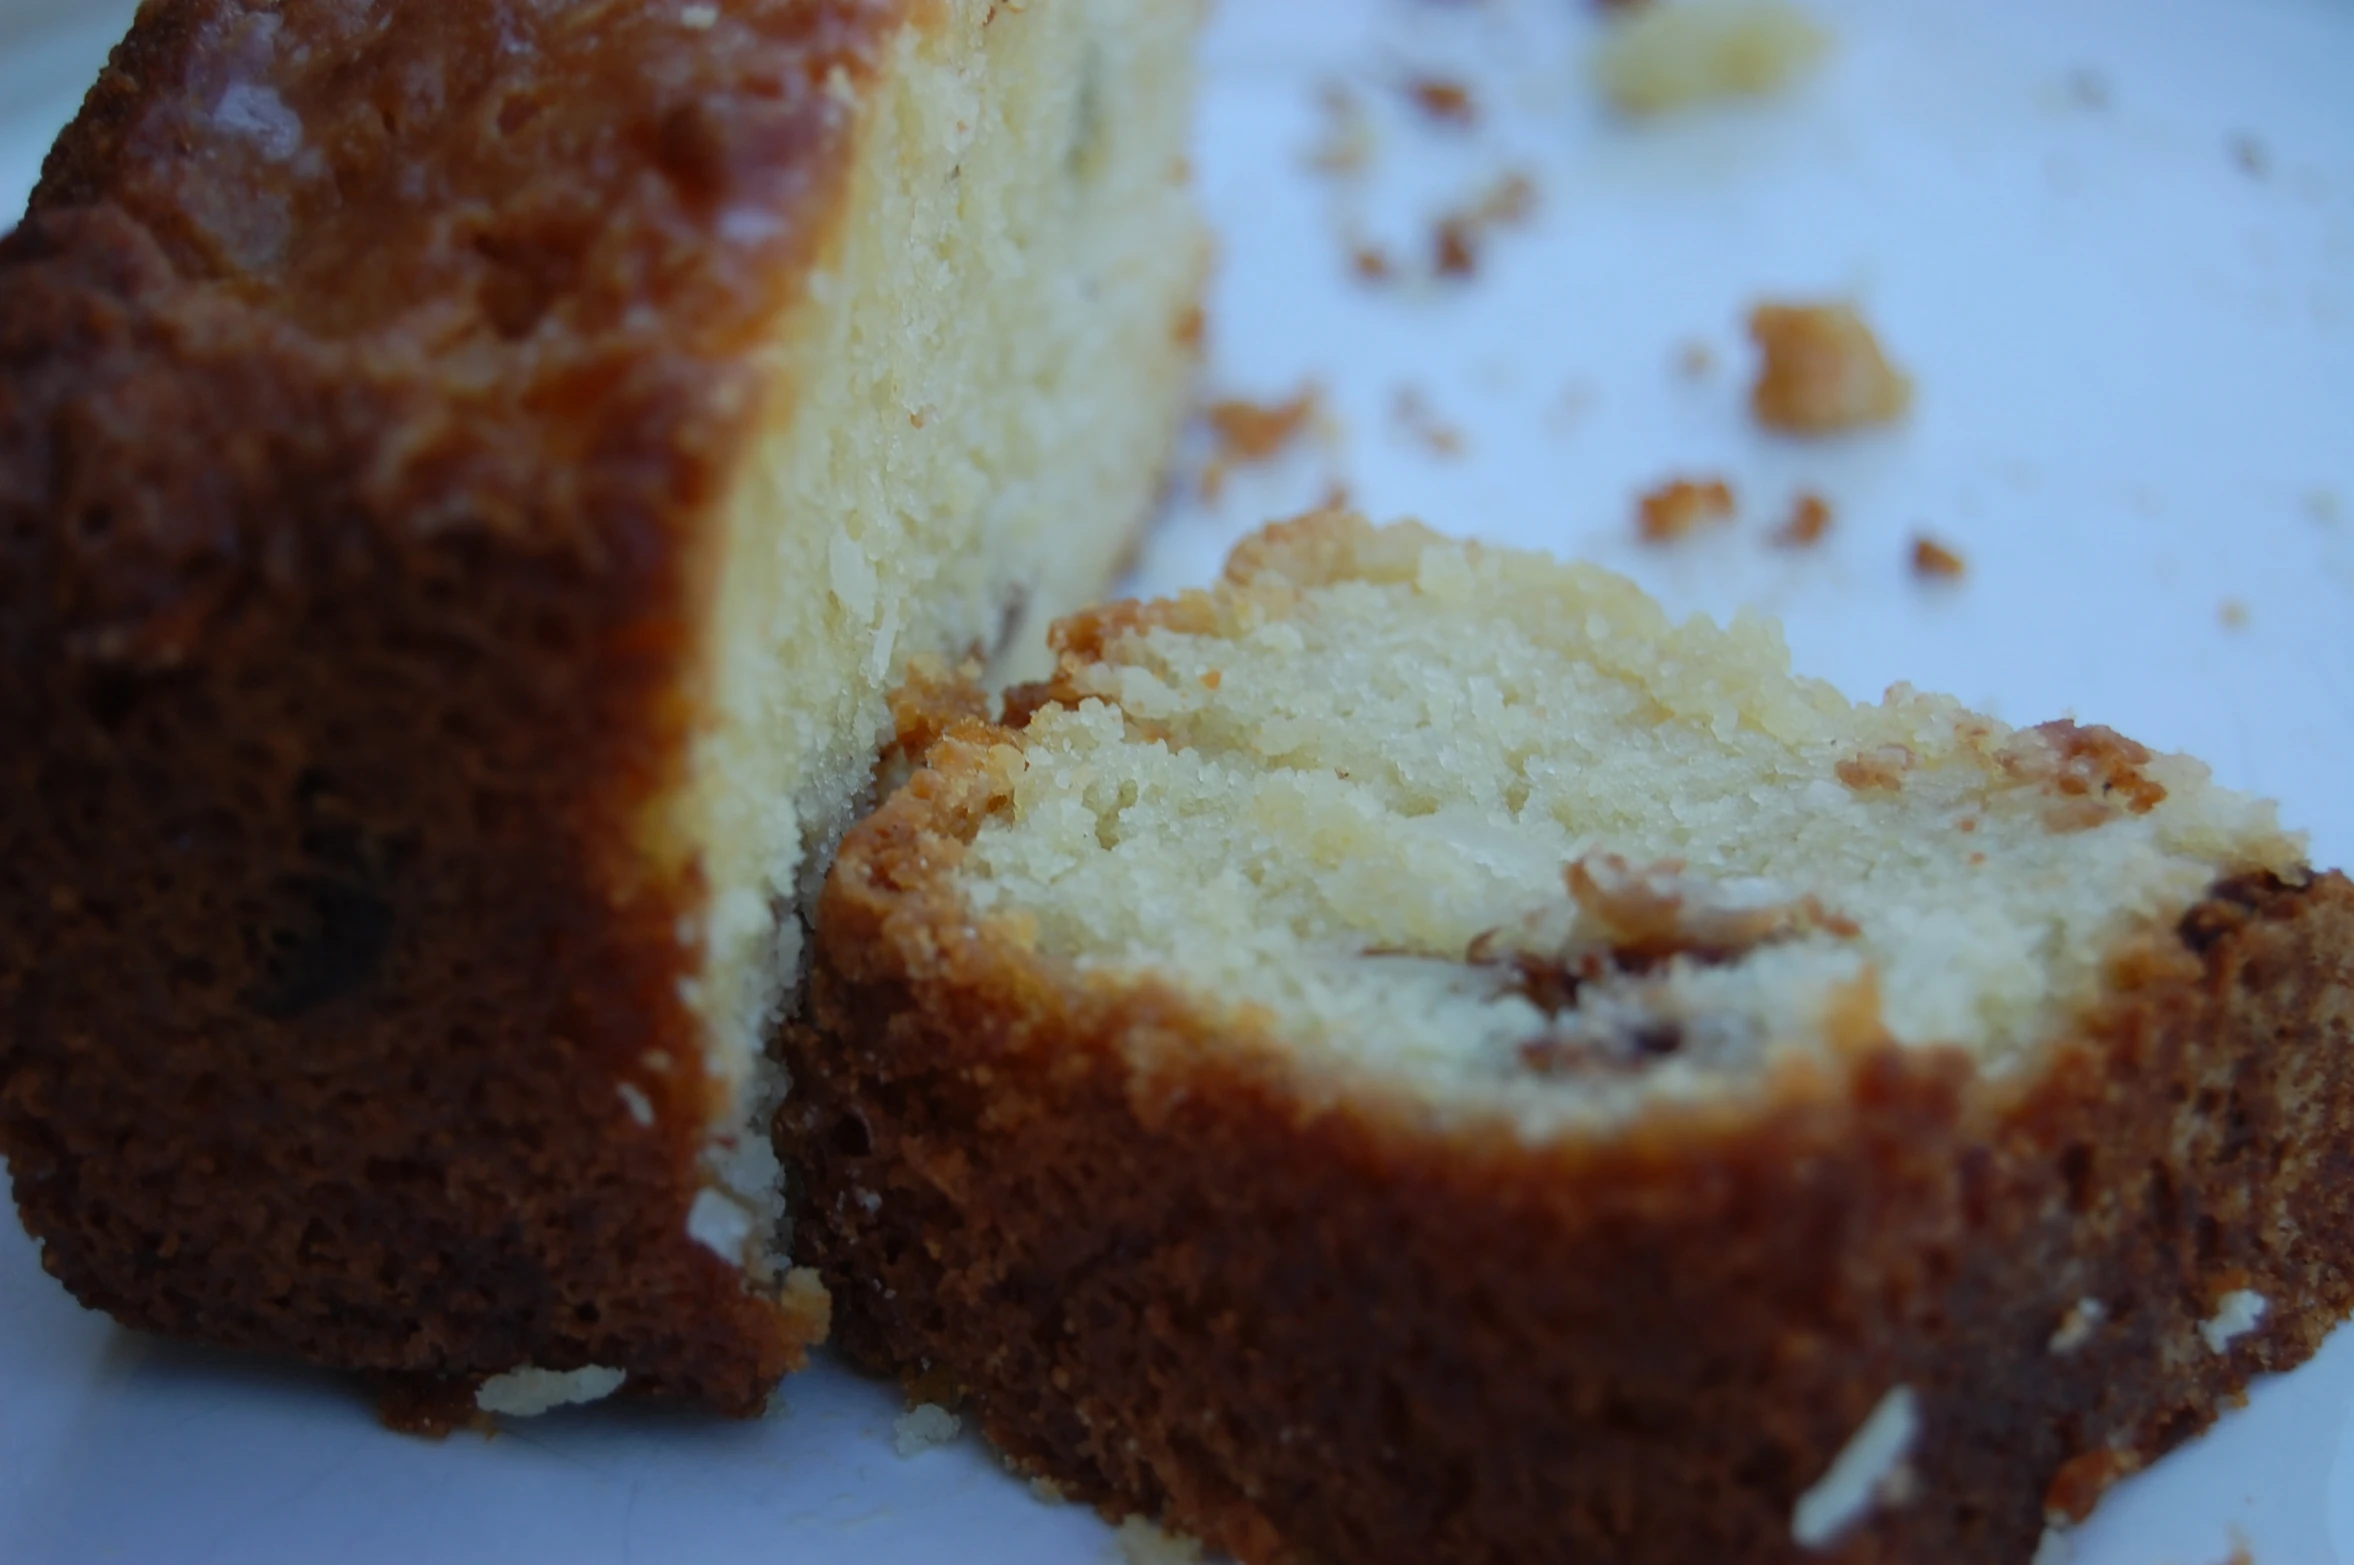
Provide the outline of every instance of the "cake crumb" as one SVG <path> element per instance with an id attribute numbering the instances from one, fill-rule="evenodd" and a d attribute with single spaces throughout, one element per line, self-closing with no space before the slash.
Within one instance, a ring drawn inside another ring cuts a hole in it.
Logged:
<path id="1" fill-rule="evenodd" d="M 1390 281 L 1395 275 L 1395 264 L 1387 251 L 1375 243 L 1360 238 L 1349 241 L 1351 271 L 1361 281 L 1378 284 Z"/>
<path id="2" fill-rule="evenodd" d="M 2243 1288 L 2228 1293 L 2218 1301 L 2215 1314 L 2199 1326 L 2199 1333 L 2210 1351 L 2219 1355 L 2227 1352 L 2233 1342 L 2255 1330 L 2268 1310 L 2268 1301 L 2262 1294 Z"/>
<path id="3" fill-rule="evenodd" d="M 2218 614 L 2220 622 L 2225 629 L 2235 631 L 2245 629 L 2250 621 L 2250 612 L 2246 603 L 2238 598 L 2224 599 L 2219 607 Z"/>
<path id="4" fill-rule="evenodd" d="M 1678 477 L 1641 496 L 1638 503 L 1637 535 L 1647 544 L 1662 545 L 1684 539 L 1702 526 L 1730 522 L 1736 508 L 1733 490 L 1722 478 L 1688 479 Z"/>
<path id="5" fill-rule="evenodd" d="M 1816 1551 L 1830 1546 L 1879 1506 L 1902 1503 L 1917 1486 L 1905 1462 L 1922 1426 L 1918 1397 L 1909 1386 L 1899 1385 L 1885 1395 L 1835 1458 L 1821 1479 L 1797 1499 L 1792 1518 L 1791 1536 L 1803 1548 Z"/>
<path id="6" fill-rule="evenodd" d="M 1424 76 L 1411 79 L 1406 85 L 1407 97 L 1423 115 L 1435 122 L 1455 128 L 1469 128 L 1476 125 L 1480 116 L 1477 102 L 1466 84 L 1450 79 Z"/>
<path id="7" fill-rule="evenodd" d="M 1357 95 L 1343 83 L 1329 81 L 1319 91 L 1318 100 L 1323 122 L 1318 138 L 1307 153 L 1308 166 L 1319 172 L 1338 176 L 1353 175 L 1371 163 L 1376 148 L 1372 123 Z"/>
<path id="8" fill-rule="evenodd" d="M 1795 498 L 1789 520 L 1770 536 L 1770 542 L 1777 547 L 1789 549 L 1809 548 L 1820 542 L 1829 530 L 1834 514 L 1831 505 L 1821 495 L 1803 490 Z"/>
<path id="9" fill-rule="evenodd" d="M 1676 362 L 1677 372 L 1688 379 L 1698 380 L 1706 378 L 1714 372 L 1716 361 L 1714 350 L 1707 343 L 1695 340 L 1687 343 L 1678 351 Z"/>
<path id="10" fill-rule="evenodd" d="M 2252 179 L 2264 180 L 2270 172 L 2270 156 L 2263 143 L 2250 133 L 2238 132 L 2229 137 L 2227 147 L 2232 161 L 2241 172 Z"/>
<path id="11" fill-rule="evenodd" d="M 1266 463 L 1286 452 L 1312 425 L 1321 408 L 1321 392 L 1312 382 L 1281 402 L 1267 404 L 1239 398 L 1213 400 L 1204 413 L 1217 450 L 1202 472 L 1200 487 L 1204 497 L 1214 502 L 1223 494 L 1226 481 L 1235 468 Z"/>
<path id="12" fill-rule="evenodd" d="M 893 1441 L 896 1452 L 901 1458 L 911 1458 L 927 1450 L 953 1441 L 961 1431 L 962 1423 L 959 1417 L 935 1403 L 922 1403 L 899 1416 L 894 1423 Z"/>
<path id="13" fill-rule="evenodd" d="M 2099 1299 L 2087 1297 L 2079 1300 L 2069 1307 L 2046 1344 L 2048 1352 L 2056 1356 L 2065 1356 L 2076 1352 L 2089 1342 L 2107 1318 L 2107 1308 Z"/>
<path id="14" fill-rule="evenodd" d="M 1602 92 L 1618 110 L 1633 117 L 1657 115 L 1707 101 L 1771 95 L 1785 88 L 1822 60 L 1829 50 L 1830 37 L 1804 12 L 1787 0 L 1689 0 L 1685 3 L 1644 5 L 1634 8 L 1613 25 L 1595 61 Z"/>
<path id="15" fill-rule="evenodd" d="M 1127 1565 L 1196 1565 L 1203 1559 L 1203 1548 L 1197 1541 L 1169 1533 L 1143 1517 L 1130 1517 L 1119 1526 L 1116 1538 L 1120 1559 Z"/>
<path id="16" fill-rule="evenodd" d="M 625 1370 L 593 1365 L 570 1371 L 551 1371 L 528 1365 L 490 1377 L 476 1390 L 475 1405 L 484 1413 L 510 1417 L 538 1417 L 557 1408 L 600 1401 L 618 1392 L 628 1377 Z"/>
<path id="17" fill-rule="evenodd" d="M 1952 548 L 1923 533 L 1913 539 L 1910 565 L 1917 576 L 1930 580 L 1958 580 L 1966 574 L 1967 566 L 1963 557 Z"/>
<path id="18" fill-rule="evenodd" d="M 1244 464 L 1268 461 L 1290 447 L 1309 426 L 1321 404 L 1319 389 L 1311 383 L 1280 403 L 1266 404 L 1239 398 L 1215 400 L 1205 414 L 1224 458 Z"/>
<path id="19" fill-rule="evenodd" d="M 1460 456 L 1465 448 L 1465 438 L 1458 428 L 1440 418 L 1430 407 L 1420 391 L 1408 385 L 1398 390 L 1392 402 L 1392 417 L 1399 430 L 1434 456 L 1449 458 Z"/>
<path id="20" fill-rule="evenodd" d="M 1909 377 L 1890 363 L 1869 324 L 1848 304 L 1796 304 L 1765 302 L 1751 310 L 1748 332 L 1762 353 L 1761 369 L 1751 395 L 1753 413 L 1761 424 L 1790 434 L 1821 435 L 1892 422 L 1910 407 L 1914 387 Z"/>
<path id="21" fill-rule="evenodd" d="M 1433 267 L 1438 276 L 1461 278 L 1476 275 L 1484 243 L 1494 232 L 1524 222 L 1536 207 L 1536 183 L 1523 171 L 1510 171 L 1498 177 L 1467 204 L 1440 216 L 1432 232 Z"/>

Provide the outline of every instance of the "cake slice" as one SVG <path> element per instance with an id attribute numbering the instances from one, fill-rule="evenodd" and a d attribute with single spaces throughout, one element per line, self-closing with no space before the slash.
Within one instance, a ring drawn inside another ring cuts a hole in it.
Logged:
<path id="1" fill-rule="evenodd" d="M 2310 870 L 2269 806 L 2215 786 L 2198 763 L 2067 721 L 2019 731 L 1902 687 L 1868 706 L 1794 675 L 1769 623 L 1679 623 L 1611 574 L 1325 513 L 1246 542 L 1215 591 L 1085 613 L 1059 628 L 1060 670 L 993 727 L 915 691 L 905 726 L 929 762 L 848 840 L 823 898 L 809 1022 L 793 1036 L 779 1150 L 806 1181 L 796 1245 L 833 1291 L 837 1343 L 937 1400 L 962 1401 L 1016 1465 L 1116 1513 L 1140 1512 L 1252 1562 L 2025 1561 L 2111 1480 L 2202 1427 L 2252 1374 L 2299 1363 L 2354 1302 L 2354 887 Z"/>
<path id="2" fill-rule="evenodd" d="M 823 1296 L 778 1250 L 781 1197 L 765 1127 L 780 1083 L 762 1045 L 798 972 L 804 899 L 872 780 L 892 687 L 913 655 L 1017 657 L 1051 617 L 1100 594 L 1145 518 L 1188 391 L 1205 244 L 1185 188 L 1193 0 L 666 0 L 526 6 L 501 1 L 153 0 L 55 150 L 23 226 L 0 249 L 0 1000 L 0 1134 L 23 1219 L 61 1282 L 134 1326 L 383 1374 L 423 1422 L 633 1389 L 749 1412 L 822 1326 Z"/>

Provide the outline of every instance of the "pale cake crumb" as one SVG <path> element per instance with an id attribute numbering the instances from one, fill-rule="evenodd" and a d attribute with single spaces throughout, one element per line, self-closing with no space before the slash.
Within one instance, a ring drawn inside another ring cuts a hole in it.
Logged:
<path id="1" fill-rule="evenodd" d="M 957 1415 L 934 1403 L 923 1403 L 900 1415 L 894 1422 L 893 1441 L 896 1452 L 901 1458 L 911 1458 L 931 1448 L 953 1442 L 962 1430 L 962 1421 Z"/>
<path id="2" fill-rule="evenodd" d="M 1619 111 L 1636 116 L 1656 115 L 1707 101 L 1770 95 L 1787 87 L 1826 57 L 1831 39 L 1805 12 L 1784 0 L 1659 0 L 1632 10 L 1613 25 L 1595 61 L 1602 92 Z"/>
<path id="3" fill-rule="evenodd" d="M 476 1392 L 476 1406 L 485 1413 L 511 1417 L 536 1417 L 560 1407 L 597 1402 L 614 1395 L 628 1379 L 625 1370 L 592 1365 L 571 1371 L 551 1371 L 525 1365 L 487 1379 Z"/>
<path id="4" fill-rule="evenodd" d="M 2251 617 L 2249 607 L 2242 599 L 2230 598 L 2223 601 L 2219 606 L 2218 617 L 2223 627 L 2228 630 L 2243 630 L 2249 625 Z"/>
<path id="5" fill-rule="evenodd" d="M 1751 394 L 1752 412 L 1761 425 L 1787 434 L 1826 435 L 1896 421 L 1908 411 L 1914 394 L 1911 379 L 1889 361 L 1871 327 L 1853 306 L 1842 303 L 1797 304 L 1764 301 L 1752 309 L 1748 321 L 1749 334 L 1761 352 L 1761 368 Z"/>
<path id="6" fill-rule="evenodd" d="M 1836 1457 L 1822 1478 L 1798 1498 L 1793 1514 L 1792 1537 L 1803 1549 L 1827 1549 L 1877 1507 L 1906 1498 L 1908 1489 L 1906 1459 L 1919 1434 L 1921 1423 L 1920 1400 L 1909 1386 L 1897 1386 L 1886 1394 Z"/>
<path id="7" fill-rule="evenodd" d="M 1321 173 L 1340 176 L 1355 175 L 1370 164 L 1376 151 L 1375 131 L 1370 117 L 1355 92 L 1341 82 L 1328 82 L 1319 90 L 1318 103 L 1323 122 L 1318 138 L 1307 154 L 1308 166 Z"/>
<path id="8" fill-rule="evenodd" d="M 2068 724 L 2014 730 L 1951 701 L 1902 690 L 1866 706 L 1793 674 L 1778 630 L 1754 616 L 1677 623 L 1622 577 L 1525 553 L 1447 542 L 1416 528 L 1329 524 L 1230 597 L 1202 599 L 1194 622 L 1119 638 L 1116 657 L 1073 672 L 1077 699 L 1029 718 L 1010 807 L 981 826 L 956 877 L 979 917 L 1019 917 L 1029 940 L 1106 974 L 1140 970 L 1266 1013 L 1268 1027 L 1408 1082 L 1431 1103 L 1543 1128 L 1614 1120 L 1659 1099 L 1730 1092 L 1819 1028 L 1823 1006 L 1873 970 L 1880 1023 L 1895 1040 L 1966 1049 L 1999 1071 L 2102 982 L 2106 945 L 2150 910 L 2186 907 L 2224 872 L 2302 862 L 2270 806 L 2214 786 L 2201 765 Z M 1763 913 L 1818 898 L 1827 917 L 1771 922 L 1772 938 L 1737 960 L 1663 966 L 1583 985 L 1576 1006 L 1549 1011 L 1514 982 L 1510 953 L 1617 951 L 1616 926 L 1658 922 L 1601 911 L 1570 874 L 1600 852 L 1640 867 L 1682 864 L 1662 898 Z M 1541 1070 L 1568 1056 L 1618 1062 L 1678 1021 L 1691 1023 L 1667 1057 L 1622 1072 Z M 1695 818 L 1677 799 L 1741 799 L 1741 808 Z M 1244 854 L 1232 878 L 1196 873 Z"/>
<path id="9" fill-rule="evenodd" d="M 1144 1517 L 1131 1517 L 1120 1525 L 1116 1537 L 1120 1558 L 1127 1565 L 1198 1565 L 1204 1558 L 1203 1548 L 1197 1541 L 1168 1533 Z"/>
<path id="10" fill-rule="evenodd" d="M 2107 1318 L 2107 1307 L 2098 1299 L 2088 1297 L 2079 1300 L 2070 1307 L 2048 1341 L 2048 1351 L 2056 1357 L 2074 1353 L 2090 1342 Z"/>
<path id="11" fill-rule="evenodd" d="M 2269 1302 L 2262 1294 L 2246 1289 L 2237 1289 L 2223 1296 L 2218 1302 L 2214 1315 L 2200 1325 L 2199 1332 L 2210 1351 L 2219 1354 L 2227 1352 L 2233 1342 L 2256 1329 L 2269 1308 Z"/>

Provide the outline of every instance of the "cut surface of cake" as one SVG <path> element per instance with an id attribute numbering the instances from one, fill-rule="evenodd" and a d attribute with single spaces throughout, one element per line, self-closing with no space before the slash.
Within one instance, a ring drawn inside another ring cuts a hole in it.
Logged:
<path id="1" fill-rule="evenodd" d="M 2353 1304 L 2354 887 L 2313 871 L 2268 805 L 2215 785 L 2202 765 L 2072 721 L 2019 730 L 1903 687 L 1868 705 L 1796 675 L 1770 623 L 1678 622 L 1610 573 L 1323 513 L 1247 541 L 1215 591 L 1091 611 L 1058 628 L 1059 672 L 986 723 L 946 686 L 910 690 L 902 726 L 929 759 L 848 841 L 823 898 L 809 1019 L 791 1034 L 778 1148 L 808 1190 L 795 1243 L 833 1291 L 837 1340 L 861 1361 L 959 1396 L 1015 1464 L 1116 1512 L 1138 1512 L 1253 1561 L 2024 1561 L 2115 1478 L 2203 1426 L 2253 1373 L 2299 1363 Z"/>
<path id="2" fill-rule="evenodd" d="M 0 916 L 0 1147 L 48 1269 L 84 1300 L 145 1328 L 380 1373 L 430 1422 L 467 1403 L 519 1411 L 631 1388 L 749 1412 L 823 1326 L 823 1295 L 778 1250 L 781 1198 L 765 1125 L 780 1085 L 762 1044 L 799 976 L 804 900 L 872 781 L 891 689 L 915 655 L 1018 661 L 1049 620 L 1102 592 L 1145 520 L 1189 390 L 1205 252 L 1183 169 L 1196 4 L 1141 0 L 651 0 L 630 4 L 176 0 L 145 5 L 0 253 Z"/>

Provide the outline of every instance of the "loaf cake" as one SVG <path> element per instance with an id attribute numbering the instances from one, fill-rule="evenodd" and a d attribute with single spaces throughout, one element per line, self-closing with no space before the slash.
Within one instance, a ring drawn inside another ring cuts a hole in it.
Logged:
<path id="1" fill-rule="evenodd" d="M 2253 1374 L 2299 1363 L 2354 1302 L 2354 886 L 2312 870 L 2270 806 L 2215 786 L 2201 765 L 2071 721 L 2018 730 L 1902 686 L 1864 706 L 1793 673 L 1773 625 L 1678 622 L 1610 573 L 1324 513 L 1246 542 L 1217 590 L 1087 612 L 1059 627 L 1059 671 L 987 723 L 952 685 L 909 693 L 905 728 L 928 760 L 846 843 L 823 896 L 809 1010 L 791 1035 L 778 1148 L 805 1188 L 794 1242 L 832 1292 L 838 1345 L 977 1420 L 1015 1465 L 1116 1514 L 1139 1513 L 1258 1565 L 1822 1560 L 2027 1565 L 2118 1476 L 2201 1428 Z"/>
<path id="2" fill-rule="evenodd" d="M 767 1038 L 799 976 L 805 899 L 873 777 L 891 689 L 912 655 L 1016 659 L 1053 616 L 1101 594 L 1145 519 L 1189 390 L 1206 245 L 1186 189 L 1193 0 L 675 0 L 529 5 L 509 1 L 151 0 L 52 156 L 23 225 L 0 251 L 0 1019 L 0 1147 L 48 1269 L 82 1299 L 140 1328 L 371 1372 L 400 1416 L 426 1423 L 633 1390 L 749 1413 L 823 1326 L 823 1294 L 782 1255 Z"/>

